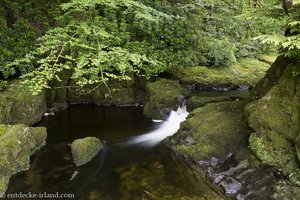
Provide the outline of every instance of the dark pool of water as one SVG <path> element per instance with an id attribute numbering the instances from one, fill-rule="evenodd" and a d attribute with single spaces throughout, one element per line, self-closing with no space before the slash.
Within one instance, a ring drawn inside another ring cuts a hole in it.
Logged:
<path id="1" fill-rule="evenodd" d="M 145 133 L 156 127 L 152 121 L 144 116 L 141 108 L 128 108 L 112 107 L 90 106 L 84 106 L 73 106 L 52 116 L 44 117 L 37 126 L 46 126 L 48 131 L 47 145 L 32 157 L 31 162 L 31 166 L 28 171 L 20 173 L 12 178 L 7 193 L 29 192 L 34 193 L 68 193 L 75 194 L 76 199 L 109 199 L 179 199 L 183 198 L 188 199 L 203 197 L 216 191 L 203 177 L 202 173 L 195 169 L 183 158 L 175 155 L 171 150 L 162 144 L 150 148 L 148 147 L 127 145 L 126 141 L 133 136 Z M 89 136 L 94 136 L 100 138 L 104 144 L 104 149 L 89 163 L 78 168 L 73 164 L 72 157 L 69 145 L 73 140 Z"/>

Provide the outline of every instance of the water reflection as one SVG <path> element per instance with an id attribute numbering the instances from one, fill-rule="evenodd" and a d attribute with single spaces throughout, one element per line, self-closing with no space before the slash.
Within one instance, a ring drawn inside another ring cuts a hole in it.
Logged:
<path id="1" fill-rule="evenodd" d="M 177 156 L 168 148 L 162 144 L 160 144 L 152 148 L 145 147 L 138 145 L 124 145 L 123 142 L 136 135 L 143 133 L 152 129 L 153 123 L 148 119 L 142 115 L 141 109 L 134 108 L 97 107 L 91 106 L 77 106 L 43 119 L 40 125 L 46 126 L 48 131 L 47 145 L 32 158 L 31 167 L 28 171 L 19 174 L 12 179 L 7 193 L 20 192 L 30 192 L 35 193 L 44 192 L 53 193 L 57 192 L 64 193 L 74 193 L 77 199 L 87 200 L 88 199 L 123 199 L 125 200 L 134 199 L 222 199 L 216 190 L 202 178 L 203 174 L 199 171 L 194 169 L 186 160 Z M 94 136 L 102 139 L 104 143 L 104 149 L 89 163 L 83 166 L 76 168 L 72 160 L 69 143 L 78 138 L 86 137 L 87 136 Z"/>

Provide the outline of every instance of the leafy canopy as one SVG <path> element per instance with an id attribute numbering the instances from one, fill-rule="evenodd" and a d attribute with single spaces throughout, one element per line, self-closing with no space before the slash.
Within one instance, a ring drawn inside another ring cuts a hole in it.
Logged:
<path id="1" fill-rule="evenodd" d="M 148 78 L 163 71 L 168 67 L 204 65 L 215 67 L 228 65 L 243 57 L 254 57 L 259 54 L 269 52 L 275 48 L 271 46 L 262 44 L 252 38 L 264 34 L 282 34 L 286 17 L 279 0 L 255 1 L 242 0 L 236 1 L 225 0 L 221 1 L 213 0 L 156 0 L 54 0 L 52 4 L 45 0 L 21 0 L 17 2 L 10 0 L 4 0 L 4 10 L 0 16 L 0 40 L 4 44 L 0 49 L 0 78 L 22 77 L 24 82 L 35 94 L 48 87 L 49 80 L 59 79 L 59 71 L 70 70 L 73 78 L 79 87 L 84 87 L 88 85 L 106 84 L 109 79 L 128 80 L 133 74 Z M 44 19 L 39 24 L 39 18 Z M 40 3 L 45 3 L 45 8 Z"/>
<path id="2" fill-rule="evenodd" d="M 36 49 L 28 54 L 23 58 L 13 61 L 10 66 L 31 65 L 34 69 L 21 77 L 25 78 L 24 82 L 34 93 L 38 93 L 45 88 L 49 88 L 48 81 L 54 78 L 59 79 L 57 74 L 63 70 L 72 70 L 73 74 L 72 78 L 76 80 L 76 83 L 80 86 L 95 84 L 106 84 L 107 80 L 111 79 L 128 80 L 132 73 L 142 76 L 149 77 L 163 71 L 165 64 L 140 51 L 135 51 L 134 45 L 142 46 L 144 41 L 135 39 L 136 32 L 132 30 L 130 24 L 141 24 L 146 23 L 151 27 L 158 26 L 158 23 L 163 20 L 170 20 L 175 17 L 163 13 L 135 1 L 129 0 L 74 0 L 60 5 L 63 13 L 58 19 L 60 26 L 49 30 L 46 34 L 38 39 L 38 45 Z M 146 33 L 152 29 L 144 30 Z"/>

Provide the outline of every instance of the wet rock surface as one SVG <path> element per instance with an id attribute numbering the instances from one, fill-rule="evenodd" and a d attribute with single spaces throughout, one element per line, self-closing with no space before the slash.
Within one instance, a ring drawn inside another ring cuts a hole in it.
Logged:
<path id="1" fill-rule="evenodd" d="M 261 165 L 258 161 L 254 162 L 253 163 L 253 159 L 247 159 L 240 161 L 236 160 L 235 156 L 233 154 L 229 154 L 223 159 L 218 159 L 213 157 L 209 160 L 203 160 L 198 162 L 199 166 L 206 171 L 210 180 L 215 184 L 221 187 L 227 195 L 234 198 L 239 200 L 252 199 L 271 199 L 271 196 L 274 194 L 275 190 L 274 186 L 277 182 L 276 176 L 274 174 L 273 168 L 265 165 Z"/>

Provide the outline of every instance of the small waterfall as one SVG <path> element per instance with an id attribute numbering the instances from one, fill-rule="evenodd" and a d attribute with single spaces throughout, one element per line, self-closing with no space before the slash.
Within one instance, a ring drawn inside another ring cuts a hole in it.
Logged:
<path id="1" fill-rule="evenodd" d="M 159 124 L 158 128 L 146 134 L 141 135 L 133 138 L 127 143 L 130 144 L 137 144 L 150 145 L 150 146 L 158 144 L 161 141 L 165 139 L 165 138 L 174 134 L 179 130 L 181 122 L 185 121 L 189 113 L 187 112 L 186 105 L 186 100 L 183 100 L 183 101 L 176 111 L 171 111 L 168 118 L 164 121 L 163 121 Z M 155 120 L 154 120 L 154 122 L 159 122 Z"/>

